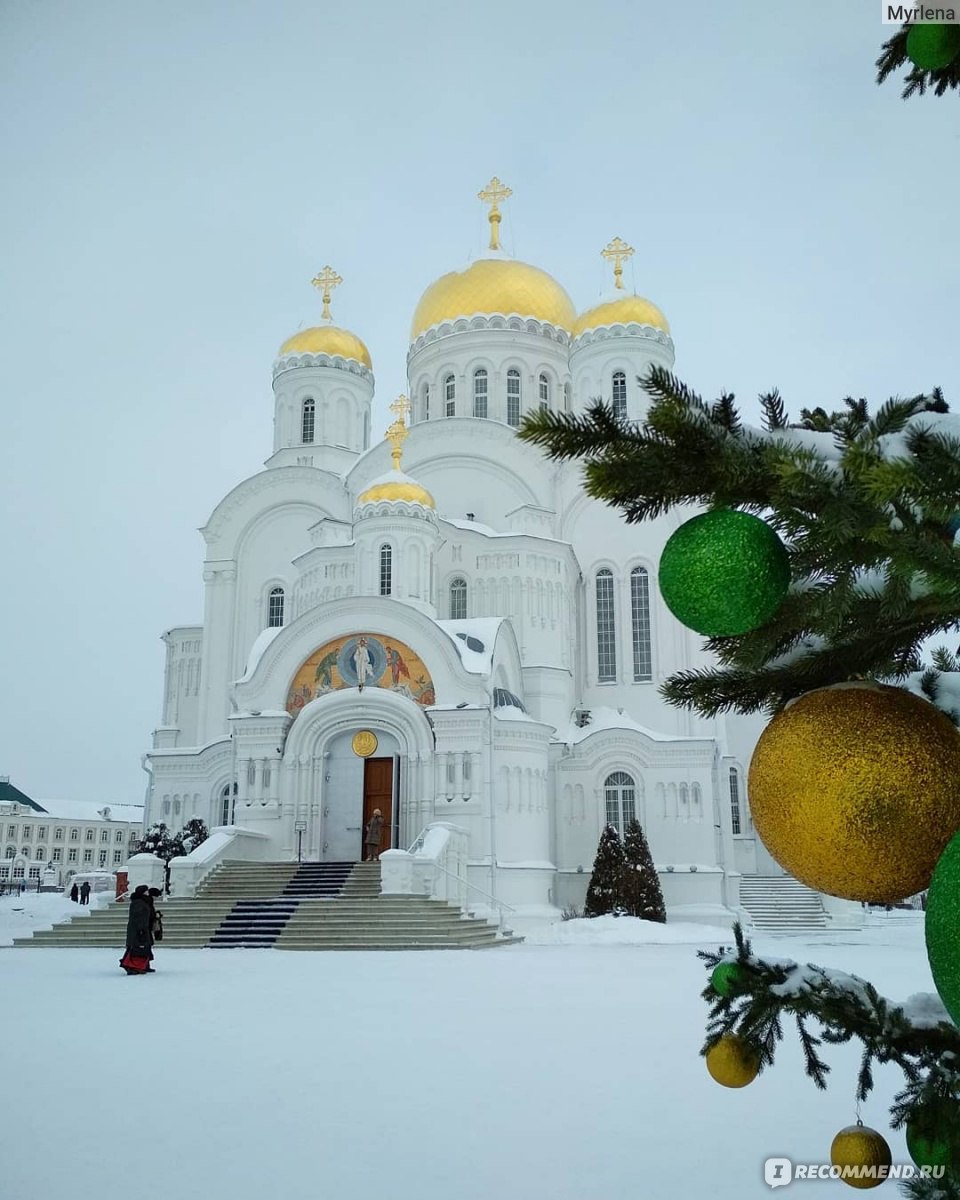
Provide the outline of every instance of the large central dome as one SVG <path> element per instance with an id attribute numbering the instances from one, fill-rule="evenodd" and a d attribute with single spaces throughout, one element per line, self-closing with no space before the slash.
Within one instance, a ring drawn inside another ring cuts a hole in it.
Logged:
<path id="1" fill-rule="evenodd" d="M 576 319 L 576 311 L 570 297 L 561 285 L 547 273 L 534 266 L 503 257 L 479 259 L 465 270 L 444 275 L 428 287 L 421 298 L 414 313 L 411 330 L 411 341 L 435 325 L 462 317 L 497 314 L 529 317 L 570 331 Z"/>

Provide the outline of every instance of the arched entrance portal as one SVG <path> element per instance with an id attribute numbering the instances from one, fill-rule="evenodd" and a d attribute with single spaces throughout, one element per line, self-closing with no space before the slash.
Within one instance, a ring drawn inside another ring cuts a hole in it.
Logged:
<path id="1" fill-rule="evenodd" d="M 388 731 L 367 729 L 338 733 L 328 744 L 323 792 L 321 861 L 359 861 L 364 853 L 364 831 L 374 811 L 379 808 L 383 818 L 380 851 L 397 846 L 399 841 L 401 749 L 395 736 Z"/>

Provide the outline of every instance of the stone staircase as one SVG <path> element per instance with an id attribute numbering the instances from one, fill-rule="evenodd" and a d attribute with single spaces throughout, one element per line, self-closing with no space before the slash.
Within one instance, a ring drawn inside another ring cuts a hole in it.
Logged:
<path id="1" fill-rule="evenodd" d="M 486 948 L 519 942 L 523 939 L 438 900 L 420 896 L 380 895 L 380 864 L 226 863 L 202 882 L 194 899 L 168 899 L 161 904 L 165 934 L 157 953 L 167 948 L 268 948 L 291 950 L 360 949 L 383 950 Z M 128 905 L 114 903 L 27 938 L 16 938 L 13 945 L 27 947 L 124 947 Z"/>
<path id="2" fill-rule="evenodd" d="M 743 875 L 740 884 L 740 901 L 758 931 L 785 933 L 804 933 L 822 931 L 830 926 L 820 895 L 789 875 L 771 876 Z"/>

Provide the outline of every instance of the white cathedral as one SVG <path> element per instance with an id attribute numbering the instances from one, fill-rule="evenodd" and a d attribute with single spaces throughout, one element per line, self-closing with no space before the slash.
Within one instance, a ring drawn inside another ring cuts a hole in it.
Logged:
<path id="1" fill-rule="evenodd" d="M 631 528 L 617 511 L 585 495 L 580 462 L 557 464 L 515 435 L 523 414 L 538 406 L 575 413 L 600 396 L 634 421 L 644 415 L 646 398 L 637 381 L 653 363 L 672 368 L 675 352 L 667 320 L 657 306 L 622 287 L 623 263 L 632 250 L 617 238 L 603 252 L 613 267 L 613 287 L 604 301 L 579 314 L 564 288 L 547 273 L 499 249 L 500 205 L 510 192 L 496 178 L 479 196 L 491 206 L 488 255 L 431 283 L 414 309 L 407 360 L 408 394 L 390 405 L 396 417 L 384 440 L 371 441 L 372 361 L 363 340 L 330 321 L 331 290 L 342 280 L 328 267 L 313 281 L 323 294 L 323 322 L 284 341 L 273 365 L 274 443 L 264 469 L 241 482 L 216 506 L 204 529 L 204 624 L 168 630 L 163 717 L 144 762 L 150 776 L 146 818 L 177 828 L 193 815 L 213 826 L 256 833 L 273 861 L 349 862 L 361 859 L 363 830 L 374 807 L 384 813 L 384 845 L 406 850 L 434 823 L 451 824 L 466 835 L 467 878 L 500 901 L 532 914 L 582 904 L 601 830 L 637 817 L 646 831 L 669 909 L 678 916 L 739 907 L 740 876 L 778 871 L 754 836 L 744 777 L 758 727 L 742 720 L 704 719 L 665 704 L 657 687 L 669 674 L 706 664 L 701 639 L 670 616 L 655 585 L 660 551 L 682 518 L 675 513 Z"/>

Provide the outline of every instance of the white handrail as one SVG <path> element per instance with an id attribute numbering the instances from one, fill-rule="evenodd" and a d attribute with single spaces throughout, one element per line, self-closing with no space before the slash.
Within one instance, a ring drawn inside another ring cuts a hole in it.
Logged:
<path id="1" fill-rule="evenodd" d="M 465 887 L 482 895 L 496 908 L 498 915 L 498 924 L 502 929 L 503 921 L 503 909 L 516 914 L 515 908 L 498 899 L 482 889 L 468 881 L 465 877 L 455 875 L 438 864 L 436 869 L 455 879 Z"/>

